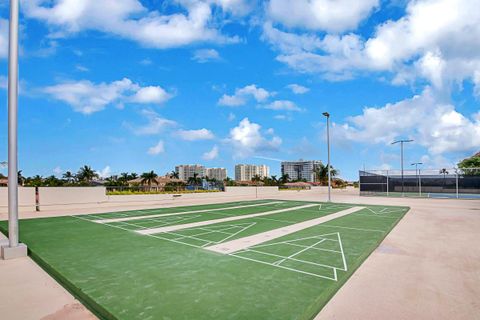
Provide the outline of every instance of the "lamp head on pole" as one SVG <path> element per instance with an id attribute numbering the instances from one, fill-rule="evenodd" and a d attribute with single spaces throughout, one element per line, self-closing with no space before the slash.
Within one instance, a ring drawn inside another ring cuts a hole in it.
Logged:
<path id="1" fill-rule="evenodd" d="M 411 142 L 415 141 L 411 139 L 406 140 L 408 139 L 404 139 L 402 140 L 397 140 L 391 143 L 392 145 L 397 143 L 401 143 Z"/>
<path id="2" fill-rule="evenodd" d="M 330 114 L 327 112 L 323 112 L 322 115 L 328 118 L 330 117 Z"/>

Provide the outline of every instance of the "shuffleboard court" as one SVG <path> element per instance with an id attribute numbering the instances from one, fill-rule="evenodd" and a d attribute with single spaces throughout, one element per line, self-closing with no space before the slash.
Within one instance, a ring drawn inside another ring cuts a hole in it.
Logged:
<path id="1" fill-rule="evenodd" d="M 287 201 L 276 204 L 266 204 L 272 200 L 175 208 L 167 208 L 116 213 L 21 220 L 22 241 L 28 245 L 31 257 L 102 319 L 312 319 L 408 211 L 407 207 L 367 206 L 363 209 L 228 254 L 215 253 L 204 248 L 205 243 L 223 243 L 330 215 L 351 208 L 356 205 Z M 239 219 L 168 232 L 142 235 L 135 231 L 164 223 L 185 224 L 195 220 L 202 221 L 216 220 L 214 218 L 239 217 Z M 174 213 L 207 210 L 202 212 L 96 224 L 95 220 Z M 266 212 L 310 204 L 314 206 L 248 218 L 252 212 Z M 209 210 L 239 206 L 248 207 L 226 210 Z M 1 222 L 0 229 L 6 233 L 6 223 Z"/>

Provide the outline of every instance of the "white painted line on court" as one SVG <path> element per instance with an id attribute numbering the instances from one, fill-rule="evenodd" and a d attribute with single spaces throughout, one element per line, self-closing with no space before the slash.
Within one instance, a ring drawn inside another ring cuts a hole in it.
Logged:
<path id="1" fill-rule="evenodd" d="M 93 222 L 105 224 L 105 223 L 120 222 L 134 220 L 138 220 L 150 218 L 165 217 L 184 214 L 197 213 L 229 210 L 245 208 L 252 207 L 264 206 L 269 205 L 283 203 L 282 201 L 274 201 L 272 202 L 262 203 L 229 207 L 210 209 L 206 209 L 190 211 L 186 211 L 173 213 L 159 214 L 139 216 L 132 216 L 128 217 L 116 218 L 98 220 L 94 220 Z"/>
<path id="2" fill-rule="evenodd" d="M 260 213 L 250 214 L 240 216 L 236 216 L 218 219 L 191 223 L 185 224 L 177 225 L 155 228 L 150 229 L 138 230 L 135 232 L 142 234 L 154 234 L 158 233 L 169 232 L 190 228 L 198 227 L 225 222 L 235 221 L 244 219 L 251 218 L 259 217 L 279 213 L 291 211 L 298 210 L 315 206 L 318 206 L 318 204 L 309 204 L 305 205 L 287 208 L 270 211 Z"/>
<path id="3" fill-rule="evenodd" d="M 345 216 L 366 208 L 364 207 L 352 207 L 352 208 L 334 213 L 329 215 L 314 219 L 279 228 L 254 235 L 211 246 L 205 248 L 205 249 L 225 254 L 230 254 L 238 251 L 247 249 L 251 247 L 286 235 L 291 234 L 316 225 L 341 217 Z M 145 230 L 140 230 L 139 233 Z"/>

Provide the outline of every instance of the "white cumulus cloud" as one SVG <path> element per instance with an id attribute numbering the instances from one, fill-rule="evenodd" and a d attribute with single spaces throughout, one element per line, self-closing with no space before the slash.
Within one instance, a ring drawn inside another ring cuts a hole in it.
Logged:
<path id="1" fill-rule="evenodd" d="M 114 105 L 120 107 L 125 103 L 129 102 L 144 103 L 161 103 L 169 99 L 171 95 L 167 93 L 160 87 L 142 87 L 127 78 L 109 83 L 104 82 L 97 84 L 87 80 L 65 82 L 63 83 L 43 88 L 43 91 L 55 99 L 62 101 L 68 104 L 76 111 L 85 114 L 91 114 L 102 110 L 109 105 Z"/>
<path id="2" fill-rule="evenodd" d="M 224 94 L 218 102 L 219 105 L 230 106 L 241 106 L 247 103 L 249 98 L 252 98 L 258 102 L 262 102 L 269 98 L 273 94 L 268 91 L 260 87 L 258 87 L 254 84 L 246 86 L 242 88 L 237 88 L 234 94 L 230 95 Z"/>
<path id="3" fill-rule="evenodd" d="M 300 109 L 294 102 L 287 100 L 276 100 L 264 106 L 262 106 L 266 109 L 275 110 L 280 111 L 278 110 L 285 111 L 301 111 L 301 107 Z"/>
<path id="4" fill-rule="evenodd" d="M 213 133 L 209 130 L 204 128 L 196 130 L 178 130 L 176 133 L 177 136 L 182 139 L 187 141 L 208 140 L 212 139 L 215 137 Z"/>
<path id="5" fill-rule="evenodd" d="M 468 79 L 474 81 L 475 75 L 480 69 L 480 13 L 478 0 L 419 0 L 408 2 L 405 11 L 405 15 L 395 20 L 389 20 L 377 25 L 371 37 L 366 39 L 356 33 L 320 35 L 316 33 L 291 30 L 285 31 L 269 22 L 265 23 L 263 29 L 263 39 L 271 44 L 279 53 L 276 59 L 298 71 L 308 73 L 319 73 L 328 79 L 337 80 L 352 78 L 358 73 L 366 72 L 389 72 L 394 76 L 392 83 L 403 84 L 420 79 L 424 79 L 437 89 L 444 89 Z M 295 1 L 296 6 L 303 1 Z M 312 5 L 316 1 L 309 1 Z"/>
<path id="6" fill-rule="evenodd" d="M 270 0 L 267 6 L 267 10 L 269 17 L 275 21 L 283 24 L 288 27 L 297 27 L 315 30 L 320 30 L 336 32 L 341 32 L 351 29 L 355 29 L 362 20 L 369 16 L 373 9 L 379 6 L 379 0 L 338 0 L 334 1 L 330 0 Z"/>
<path id="7" fill-rule="evenodd" d="M 128 124 L 126 125 L 133 130 L 135 134 L 140 135 L 153 135 L 158 134 L 177 125 L 177 122 L 169 119 L 164 118 L 154 111 L 145 109 L 140 112 L 147 119 L 147 123 L 141 126 L 133 127 Z"/>
<path id="8" fill-rule="evenodd" d="M 251 122 L 248 118 L 244 118 L 237 126 L 231 129 L 229 138 L 225 140 L 232 145 L 234 151 L 234 155 L 239 158 L 244 158 L 258 153 L 262 153 L 268 151 L 277 151 L 282 142 L 281 138 L 272 134 L 270 139 L 266 138 L 262 133 L 261 127 L 259 124 Z"/>
<path id="9" fill-rule="evenodd" d="M 295 94 L 304 94 L 310 91 L 310 89 L 306 87 L 296 84 L 289 84 L 291 85 L 287 85 L 287 89 L 288 88 Z"/>
<path id="10" fill-rule="evenodd" d="M 148 149 L 147 154 L 152 155 L 157 155 L 163 153 L 164 153 L 165 150 L 164 145 L 164 141 L 160 140 L 157 144 L 153 146 Z"/>
<path id="11" fill-rule="evenodd" d="M 217 50 L 213 49 L 200 49 L 195 51 L 191 59 L 199 63 L 204 63 L 212 61 L 217 61 L 221 59 L 219 54 Z"/>
<path id="12" fill-rule="evenodd" d="M 234 10 L 232 1 L 174 1 L 176 6 L 171 6 L 173 12 L 165 13 L 155 10 L 149 10 L 138 0 L 58 0 L 54 1 L 46 0 L 32 0 L 22 2 L 25 16 L 46 22 L 52 29 L 51 37 L 59 37 L 66 36 L 86 30 L 94 30 L 136 41 L 144 46 L 163 49 L 182 46 L 197 42 L 211 42 L 222 43 L 237 42 L 238 38 L 224 35 L 217 29 L 212 11 L 214 5 L 227 11 Z"/>
<path id="13" fill-rule="evenodd" d="M 101 170 L 96 172 L 100 178 L 104 179 L 110 177 L 111 175 L 111 170 L 110 166 L 107 165 L 106 167 Z"/>
<path id="14" fill-rule="evenodd" d="M 172 95 L 168 93 L 162 88 L 159 86 L 150 86 L 144 87 L 139 89 L 132 98 L 132 101 L 138 103 L 147 103 L 145 104 L 151 103 L 160 104 L 166 101 L 172 97 Z"/>
<path id="15" fill-rule="evenodd" d="M 217 145 L 216 145 L 209 151 L 205 152 L 202 156 L 203 159 L 207 161 L 213 160 L 217 158 L 219 155 L 219 149 Z"/>
<path id="16" fill-rule="evenodd" d="M 450 152 L 476 151 L 480 146 L 480 117 L 467 117 L 456 110 L 454 105 L 438 100 L 430 88 L 426 88 L 420 95 L 378 108 L 370 107 L 364 109 L 363 114 L 348 118 L 345 124 L 333 124 L 332 137 L 363 143 L 381 143 L 388 144 L 398 137 L 410 137 L 418 144 L 428 149 L 431 154 L 438 155 Z"/>

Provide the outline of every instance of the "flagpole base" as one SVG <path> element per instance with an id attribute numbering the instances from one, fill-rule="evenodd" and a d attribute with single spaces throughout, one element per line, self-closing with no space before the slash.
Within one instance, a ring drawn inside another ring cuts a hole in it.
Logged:
<path id="1" fill-rule="evenodd" d="M 23 243 L 19 243 L 18 246 L 14 247 L 10 247 L 8 243 L 4 244 L 2 242 L 2 245 L 0 251 L 0 257 L 4 260 L 9 260 L 24 257 L 26 257 L 28 254 L 27 246 Z"/>

